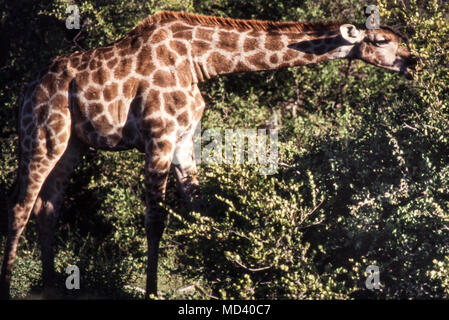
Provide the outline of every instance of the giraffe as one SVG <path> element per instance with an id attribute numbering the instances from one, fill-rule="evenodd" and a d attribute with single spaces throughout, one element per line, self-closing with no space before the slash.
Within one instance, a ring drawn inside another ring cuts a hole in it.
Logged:
<path id="1" fill-rule="evenodd" d="M 0 294 L 8 299 L 12 270 L 19 240 L 31 215 L 37 217 L 42 258 L 44 291 L 54 286 L 54 268 L 53 235 L 67 180 L 87 147 L 115 151 L 136 148 L 145 154 L 146 213 L 144 225 L 148 243 L 148 256 L 146 294 L 157 293 L 157 271 L 159 242 L 163 232 L 167 213 L 162 207 L 169 170 L 173 167 L 180 189 L 187 200 L 195 197 L 198 187 L 197 171 L 194 157 L 192 136 L 203 114 L 205 104 L 197 84 L 223 74 L 277 69 L 312 64 L 334 59 L 357 59 L 410 77 L 416 60 L 401 43 L 401 36 L 387 28 L 368 30 L 338 21 L 314 23 L 300 22 L 280 22 L 234 19 L 175 12 L 162 12 L 147 18 L 123 38 L 107 46 L 83 52 L 78 52 L 54 58 L 25 89 L 19 113 L 19 140 L 20 158 L 17 178 L 10 199 L 8 232 L 0 279 Z"/>

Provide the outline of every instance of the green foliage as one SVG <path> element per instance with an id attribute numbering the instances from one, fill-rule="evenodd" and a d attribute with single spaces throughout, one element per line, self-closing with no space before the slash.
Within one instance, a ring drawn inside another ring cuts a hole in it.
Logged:
<path id="1" fill-rule="evenodd" d="M 161 247 L 159 281 L 162 299 L 203 299 L 213 297 L 221 299 L 256 299 L 449 298 L 449 240 L 449 89 L 449 4 L 442 0 L 378 0 L 382 25 L 402 25 L 401 31 L 408 35 L 410 48 L 424 63 L 412 82 L 397 75 L 359 62 L 334 61 L 312 66 L 221 77 L 200 85 L 208 105 L 201 128 L 255 128 L 271 118 L 274 111 L 279 117 L 279 170 L 275 175 L 266 177 L 258 174 L 258 165 L 200 165 L 202 197 L 207 205 L 205 212 L 181 215 L 182 208 L 174 181 L 170 180 L 166 204 L 171 214 Z M 256 0 L 244 2 L 231 0 L 70 1 L 80 7 L 83 29 L 80 37 L 64 28 L 66 1 L 59 0 L 44 4 L 23 0 L 5 3 L 1 21 L 0 90 L 0 182 L 2 195 L 11 186 L 17 165 L 16 111 L 21 91 L 36 71 L 56 55 L 97 47 L 117 40 L 149 14 L 168 9 L 240 18 L 313 21 L 337 19 L 364 24 L 363 6 L 370 3 L 351 0 L 289 1 Z M 135 150 L 120 153 L 102 152 L 87 154 L 72 178 L 56 235 L 56 263 L 61 290 L 67 298 L 141 298 L 145 282 L 146 240 L 143 227 L 144 211 L 143 156 Z M 23 298 L 39 292 L 41 266 L 35 223 L 32 219 L 20 247 L 13 279 L 12 297 Z M 82 271 L 82 291 L 75 293 L 64 291 L 65 267 L 76 263 Z M 381 290 L 372 291 L 365 289 L 366 267 L 373 264 L 380 267 Z M 3 209 L 0 219 L 1 243 L 6 237 L 6 215 Z M 5 207 L 3 196 L 0 207 Z"/>
<path id="2" fill-rule="evenodd" d="M 324 200 L 317 192 L 312 173 L 308 172 L 308 189 L 303 182 L 285 177 L 270 177 L 258 175 L 258 168 L 243 166 L 239 170 L 226 166 L 215 166 L 202 173 L 206 176 L 203 183 L 209 187 L 204 192 L 211 207 L 207 215 L 193 213 L 187 218 L 171 213 L 180 224 L 174 234 L 176 240 L 187 245 L 181 261 L 185 267 L 184 274 L 203 278 L 213 289 L 219 298 L 252 299 L 262 298 L 275 299 L 331 298 L 342 297 L 337 284 L 328 276 L 320 275 L 313 263 L 313 258 L 308 251 L 310 245 L 304 242 L 304 230 L 322 222 L 325 216 L 318 211 Z M 312 201 L 305 201 L 302 195 L 310 195 Z"/>

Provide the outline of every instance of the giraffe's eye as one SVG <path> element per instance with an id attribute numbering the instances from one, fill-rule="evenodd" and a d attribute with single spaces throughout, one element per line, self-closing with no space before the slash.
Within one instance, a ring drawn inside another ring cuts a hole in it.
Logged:
<path id="1" fill-rule="evenodd" d="M 382 46 L 388 44 L 390 41 L 387 39 L 380 39 L 382 40 L 378 40 L 374 41 L 374 44 L 377 46 Z"/>

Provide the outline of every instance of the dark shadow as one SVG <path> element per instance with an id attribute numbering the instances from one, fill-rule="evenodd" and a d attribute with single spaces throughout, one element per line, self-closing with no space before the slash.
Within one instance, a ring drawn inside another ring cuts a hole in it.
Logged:
<path id="1" fill-rule="evenodd" d="M 289 45 L 288 44 L 288 48 L 296 50 L 304 53 L 321 55 L 332 51 L 341 46 L 342 42 L 341 36 L 332 37 L 323 39 L 319 39 L 303 41 Z"/>

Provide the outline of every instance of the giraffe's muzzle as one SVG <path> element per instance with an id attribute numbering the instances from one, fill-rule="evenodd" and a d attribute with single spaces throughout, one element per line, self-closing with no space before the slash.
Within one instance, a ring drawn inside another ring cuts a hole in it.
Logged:
<path id="1" fill-rule="evenodd" d="M 413 79 L 413 77 L 412 75 L 416 70 L 418 63 L 418 58 L 414 56 L 411 55 L 406 58 L 402 68 L 401 69 L 401 74 L 402 74 L 409 80 Z"/>

